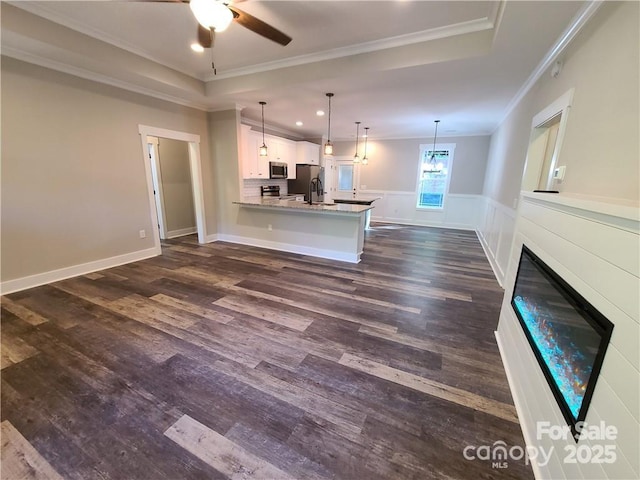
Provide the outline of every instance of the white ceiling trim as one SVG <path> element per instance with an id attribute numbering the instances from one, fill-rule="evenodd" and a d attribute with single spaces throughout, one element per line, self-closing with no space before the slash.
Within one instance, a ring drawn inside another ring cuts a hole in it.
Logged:
<path id="1" fill-rule="evenodd" d="M 407 140 L 426 141 L 431 142 L 433 139 L 433 135 L 419 136 L 414 135 L 406 136 L 370 136 L 368 142 L 400 140 Z M 442 137 L 438 136 L 438 139 L 473 137 L 490 137 L 492 133 L 484 131 L 483 132 L 477 131 L 479 132 L 473 132 L 461 134 L 448 134 Z M 339 143 L 354 142 L 355 138 L 355 134 L 350 138 L 335 138 L 332 140 L 334 144 Z"/>
<path id="2" fill-rule="evenodd" d="M 227 70 L 216 75 L 210 74 L 204 78 L 206 82 L 259 73 L 267 71 L 296 66 L 355 55 L 431 41 L 444 38 L 483 31 L 494 28 L 494 22 L 485 17 L 483 18 L 432 29 L 387 38 L 323 51 L 250 66 L 241 68 Z"/>
<path id="3" fill-rule="evenodd" d="M 254 65 L 247 67 L 228 70 L 217 75 L 211 73 L 198 80 L 208 81 L 258 73 L 272 70 L 338 58 L 424 42 L 491 29 L 495 27 L 501 16 L 505 2 L 496 2 L 489 16 L 459 23 L 363 43 L 295 57 Z M 82 23 L 69 18 L 43 5 L 35 5 L 30 2 L 19 2 L 13 1 L 8 3 L 36 15 L 135 54 L 159 64 L 175 70 L 182 71 L 183 67 L 162 60 L 116 37 L 110 35 L 99 29 L 92 28 Z"/>
<path id="4" fill-rule="evenodd" d="M 207 110 L 207 104 L 186 100 L 183 98 L 162 93 L 152 89 L 145 88 L 111 77 L 74 66 L 29 53 L 13 47 L 3 46 L 2 51 L 2 55 L 50 69 L 100 83 L 105 84 L 173 103 L 201 110 Z"/>
<path id="5" fill-rule="evenodd" d="M 265 123 L 265 130 L 278 133 L 291 137 L 296 138 L 301 140 L 306 137 L 298 132 L 293 132 L 289 130 L 271 125 Z M 258 121 L 245 117 L 241 117 L 241 123 L 249 126 L 258 128 L 261 133 L 262 130 L 262 122 Z"/>
<path id="6" fill-rule="evenodd" d="M 592 17 L 602 4 L 604 0 L 596 0 L 585 4 L 576 15 L 570 24 L 551 48 L 508 104 L 502 117 L 493 131 L 492 134 L 496 132 L 519 103 L 552 64 L 561 54 Z"/>
<path id="7" fill-rule="evenodd" d="M 178 71 L 183 71 L 183 66 L 175 65 L 153 56 L 132 44 L 125 42 L 118 38 L 110 35 L 101 30 L 89 27 L 87 25 L 69 18 L 51 9 L 41 5 L 35 5 L 28 1 L 12 1 L 7 3 L 33 14 L 44 18 L 48 20 L 114 46 L 142 57 L 159 64 Z M 200 77 L 199 80 L 204 80 Z"/>

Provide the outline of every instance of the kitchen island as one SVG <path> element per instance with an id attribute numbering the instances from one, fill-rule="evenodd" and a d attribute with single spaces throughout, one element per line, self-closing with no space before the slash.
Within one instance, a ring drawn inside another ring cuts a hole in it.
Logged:
<path id="1" fill-rule="evenodd" d="M 373 207 L 368 205 L 325 203 L 310 204 L 292 199 L 284 199 L 264 197 L 249 197 L 232 203 L 239 205 L 237 220 L 237 224 L 246 234 L 239 243 L 249 244 L 266 248 L 354 263 L 358 263 L 363 250 L 365 225 L 367 214 Z"/>

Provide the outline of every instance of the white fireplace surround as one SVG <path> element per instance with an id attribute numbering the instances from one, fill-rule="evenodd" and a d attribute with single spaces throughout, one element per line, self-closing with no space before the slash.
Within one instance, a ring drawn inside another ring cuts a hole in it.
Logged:
<path id="1" fill-rule="evenodd" d="M 639 210 L 637 205 L 618 203 L 607 200 L 560 194 L 522 192 L 508 268 L 504 280 L 505 293 L 496 335 L 527 446 L 543 447 L 546 452 L 553 446 L 552 458 L 547 465 L 531 462 L 537 479 L 627 479 L 640 478 L 640 333 L 639 320 L 640 265 Z M 548 422 L 552 425 L 565 426 L 566 422 L 510 304 L 521 251 L 523 243 L 614 324 L 613 333 L 585 421 L 590 425 L 603 423 L 615 426 L 618 432 L 616 440 L 596 440 L 582 439 L 576 444 L 570 436 L 567 440 L 552 440 L 547 434 L 538 439 L 537 422 Z M 591 454 L 595 445 L 614 445 L 616 460 L 612 463 L 567 463 L 568 450 L 577 445 Z"/>

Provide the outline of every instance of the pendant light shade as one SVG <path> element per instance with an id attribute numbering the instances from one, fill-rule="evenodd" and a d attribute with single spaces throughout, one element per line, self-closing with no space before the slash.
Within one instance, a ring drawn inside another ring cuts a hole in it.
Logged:
<path id="1" fill-rule="evenodd" d="M 353 160 L 354 163 L 360 163 L 360 158 L 358 154 L 358 150 L 359 130 L 359 126 L 361 122 L 357 121 L 355 123 L 357 127 L 356 136 L 355 150 L 355 154 Z"/>
<path id="2" fill-rule="evenodd" d="M 429 162 L 427 166 L 427 171 L 430 172 L 436 173 L 440 172 L 443 168 L 442 162 L 436 164 L 436 143 L 438 127 L 440 120 L 435 120 L 435 131 L 432 152 Z"/>
<path id="3" fill-rule="evenodd" d="M 332 93 L 325 93 L 329 100 L 328 103 L 329 104 L 328 111 L 328 126 L 327 141 L 324 146 L 324 155 L 328 156 L 333 155 L 333 146 L 330 139 L 331 116 L 331 98 L 335 95 Z"/>
<path id="4" fill-rule="evenodd" d="M 189 3 L 191 9 L 197 21 L 206 29 L 213 29 L 217 32 L 222 32 L 229 26 L 233 19 L 233 14 L 229 8 L 220 1 L 206 0 L 191 0 Z"/>
<path id="5" fill-rule="evenodd" d="M 263 141 L 262 145 L 259 149 L 259 156 L 264 157 L 268 156 L 268 151 L 267 147 L 265 143 L 264 122 L 264 107 L 266 104 L 266 102 L 262 101 L 258 103 L 261 105 L 262 113 L 262 137 Z"/>
<path id="6" fill-rule="evenodd" d="M 362 160 L 362 164 L 364 165 L 368 165 L 367 148 L 368 137 L 368 133 L 369 127 L 365 127 L 365 132 L 364 139 L 365 137 L 364 154 Z"/>

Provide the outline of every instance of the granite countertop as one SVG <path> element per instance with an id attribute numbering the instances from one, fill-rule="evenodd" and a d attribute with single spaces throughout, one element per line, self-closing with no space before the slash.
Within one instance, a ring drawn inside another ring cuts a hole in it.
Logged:
<path id="1" fill-rule="evenodd" d="M 373 208 L 371 205 L 338 204 L 330 203 L 325 203 L 309 205 L 308 203 L 294 200 L 290 198 L 264 197 L 246 197 L 242 200 L 232 202 L 236 204 L 243 206 L 269 208 L 273 208 L 285 210 L 294 210 L 323 213 L 354 214 L 359 214 Z"/>

